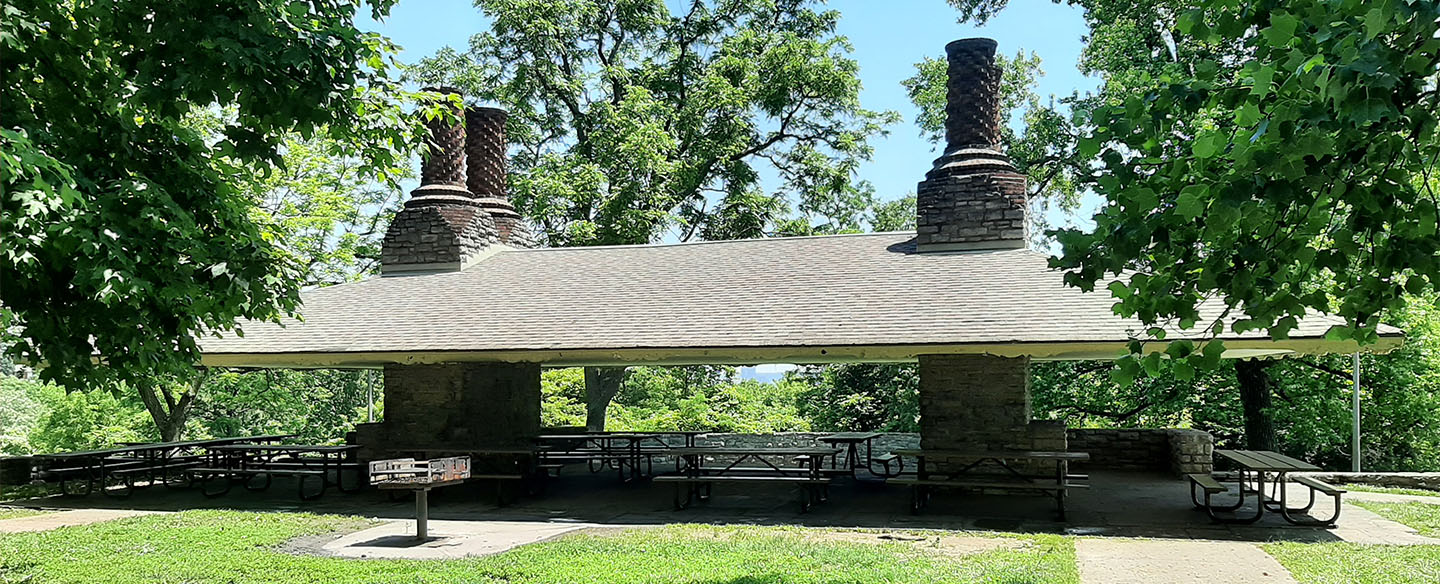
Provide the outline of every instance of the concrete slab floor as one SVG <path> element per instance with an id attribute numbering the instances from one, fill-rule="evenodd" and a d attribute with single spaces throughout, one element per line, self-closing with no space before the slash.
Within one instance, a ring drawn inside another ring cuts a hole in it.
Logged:
<path id="1" fill-rule="evenodd" d="M 564 534 L 595 526 L 583 523 L 551 523 L 520 521 L 433 521 L 429 523 L 429 537 L 422 541 L 415 537 L 416 531 L 414 521 L 389 521 L 381 525 L 341 536 L 314 549 L 293 549 L 290 551 L 353 558 L 421 559 L 448 559 L 495 554 L 523 545 L 544 541 Z"/>
<path id="2" fill-rule="evenodd" d="M 576 466 L 550 482 L 542 494 L 527 495 L 511 490 L 509 506 L 495 505 L 496 484 L 487 481 L 435 490 L 430 497 L 432 520 L 485 520 L 547 523 L 565 521 L 602 525 L 654 525 L 672 523 L 795 525 L 827 527 L 993 531 L 1255 542 L 1275 541 L 1440 544 L 1440 540 L 1421 537 L 1411 529 L 1347 504 L 1336 530 L 1292 526 L 1271 513 L 1254 525 L 1217 525 L 1191 506 L 1186 482 L 1161 474 L 1108 471 L 1091 471 L 1091 489 L 1074 491 L 1068 501 L 1069 521 L 1057 521 L 1053 500 L 1045 497 L 989 495 L 941 492 L 923 514 L 910 514 L 907 489 L 874 481 L 841 480 L 831 487 L 829 501 L 800 514 L 796 490 L 784 486 L 716 485 L 712 500 L 679 512 L 672 508 L 672 486 L 639 481 L 622 484 L 612 472 L 592 473 Z M 141 488 L 125 499 L 96 495 L 80 498 L 50 497 L 25 503 L 47 507 L 142 509 L 168 511 L 205 508 L 344 514 L 403 520 L 413 519 L 413 502 L 406 496 L 391 501 L 385 494 L 371 489 L 354 495 L 331 491 L 315 502 L 299 502 L 292 482 L 277 478 L 271 489 L 259 493 L 236 489 L 221 498 L 206 498 L 196 489 Z M 1327 500 L 1315 503 L 1318 512 L 1329 515 Z"/>
<path id="3" fill-rule="evenodd" d="M 1234 542 L 1123 539 L 1085 539 L 1076 540 L 1076 555 L 1082 584 L 1208 584 L 1214 582 L 1239 582 L 1273 584 L 1292 584 L 1296 582 L 1281 564 L 1254 544 Z"/>

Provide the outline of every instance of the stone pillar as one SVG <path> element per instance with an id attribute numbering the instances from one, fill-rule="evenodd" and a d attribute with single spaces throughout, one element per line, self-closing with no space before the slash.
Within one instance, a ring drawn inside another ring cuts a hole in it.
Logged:
<path id="1" fill-rule="evenodd" d="M 377 450 L 395 449 L 505 447 L 530 445 L 540 431 L 540 366 L 536 363 L 450 363 L 430 365 L 387 365 L 384 370 L 385 400 L 384 418 L 380 435 L 384 443 Z"/>
<path id="2" fill-rule="evenodd" d="M 921 445 L 924 449 L 977 450 L 1066 450 L 1065 428 L 1062 422 L 1048 420 L 1032 421 L 1029 387 L 1029 357 L 1010 358 L 969 354 L 963 355 L 920 355 L 919 360 L 919 386 Z"/>

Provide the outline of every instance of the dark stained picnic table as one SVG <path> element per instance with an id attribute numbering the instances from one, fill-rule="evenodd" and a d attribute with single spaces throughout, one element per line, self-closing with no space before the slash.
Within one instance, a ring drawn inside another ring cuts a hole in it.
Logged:
<path id="1" fill-rule="evenodd" d="M 873 452 L 873 440 L 881 436 L 878 432 L 839 432 L 820 437 L 818 441 L 834 446 L 843 444 L 845 452 L 845 467 L 849 469 L 853 477 L 861 464 L 861 459 L 859 455 L 859 444 L 863 443 L 865 447 L 864 467 L 876 476 L 885 476 L 886 473 L 877 473 L 873 471 L 872 463 L 874 459 Z"/>
<path id="2" fill-rule="evenodd" d="M 928 502 L 931 488 L 955 487 L 1000 490 L 1036 490 L 1053 494 L 1060 519 L 1065 520 L 1065 497 L 1069 488 L 1087 488 L 1087 485 L 1071 482 L 1085 477 L 1068 474 L 1068 463 L 1089 461 L 1090 455 L 1084 452 L 1056 451 L 914 449 L 891 450 L 891 454 L 913 457 L 917 462 L 916 478 L 893 478 L 886 481 L 912 486 L 912 511 L 918 512 Z M 1011 465 L 1011 461 L 1028 461 L 1055 462 L 1055 472 L 1049 476 L 1037 476 L 1027 475 Z M 966 466 L 951 470 L 932 470 L 929 463 L 937 460 L 953 460 L 970 461 Z M 1004 473 L 997 476 L 971 474 L 975 469 L 987 465 L 999 467 Z"/>
<path id="3" fill-rule="evenodd" d="M 275 474 L 298 476 L 300 499 L 309 500 L 322 496 L 328 487 L 335 486 L 346 492 L 356 492 L 363 487 L 360 466 L 354 459 L 354 455 L 361 447 L 357 445 L 255 444 L 227 444 L 207 448 L 207 466 L 191 471 L 209 478 L 225 478 L 225 489 L 218 491 L 205 490 L 207 496 L 216 496 L 228 492 L 231 479 L 244 479 L 248 490 L 263 490 L 269 487 Z M 305 491 L 305 484 L 308 477 L 317 477 L 320 483 L 318 491 L 312 494 Z M 343 473 L 348 469 L 356 476 L 350 488 L 344 486 Z M 250 481 L 257 476 L 263 476 L 265 480 L 261 486 L 252 485 Z M 329 477 L 333 471 L 334 481 Z"/>
<path id="4" fill-rule="evenodd" d="M 39 455 L 32 457 L 43 465 L 42 474 L 50 474 L 59 480 L 62 493 L 71 494 L 65 486 L 68 481 L 77 479 L 85 481 L 86 487 L 82 495 L 88 495 L 98 483 L 102 491 L 112 495 L 126 495 L 135 485 L 131 474 L 147 474 L 151 484 L 158 478 L 168 482 L 173 471 L 183 471 L 198 464 L 196 457 L 182 454 L 231 444 L 277 442 L 294 436 L 289 434 L 275 434 L 155 443 L 132 443 L 111 448 Z M 120 474 L 127 489 L 113 493 L 105 489 L 106 481 L 114 474 Z M 56 469 L 56 464 L 69 465 Z"/>
<path id="5" fill-rule="evenodd" d="M 1333 525 L 1339 514 L 1339 497 L 1337 494 L 1335 515 L 1330 520 L 1318 521 L 1294 516 L 1307 512 L 1314 502 L 1315 487 L 1311 487 L 1309 504 L 1299 508 L 1292 508 L 1287 505 L 1286 486 L 1291 472 L 1312 472 L 1322 470 L 1317 466 L 1273 451 L 1215 449 L 1214 454 L 1233 463 L 1238 469 L 1236 480 L 1240 496 L 1234 504 L 1222 506 L 1210 505 L 1203 506 L 1214 520 L 1224 523 L 1253 523 L 1260 520 L 1266 510 L 1279 513 L 1286 522 L 1299 525 Z M 1235 511 L 1244 505 L 1247 493 L 1257 496 L 1256 512 L 1252 516 L 1232 518 L 1217 516 L 1214 511 Z M 1272 491 L 1267 495 L 1266 486 Z"/>

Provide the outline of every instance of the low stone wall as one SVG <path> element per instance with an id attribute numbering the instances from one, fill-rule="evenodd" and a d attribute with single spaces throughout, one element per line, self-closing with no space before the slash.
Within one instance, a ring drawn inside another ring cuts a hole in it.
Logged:
<path id="1" fill-rule="evenodd" d="M 1211 472 L 1213 440 L 1207 432 L 1183 429 L 1070 429 L 1066 431 L 1069 451 L 1090 453 L 1092 459 L 1090 463 L 1073 465 L 1078 469 L 1106 469 L 1169 472 L 1178 474 Z M 817 438 L 829 434 L 822 432 L 796 432 L 771 434 L 711 433 L 701 439 L 699 443 L 708 445 L 753 448 L 758 447 L 790 448 L 820 446 Z M 921 444 L 917 433 L 884 433 L 874 441 L 875 454 L 880 454 L 896 449 L 915 449 Z M 913 464 L 907 464 L 907 469 L 913 469 Z"/>
<path id="2" fill-rule="evenodd" d="M 1170 441 L 1166 430 L 1130 429 L 1068 429 L 1067 434 L 1069 448 L 1074 451 L 1090 453 L 1091 459 L 1090 463 L 1076 464 L 1076 468 L 1099 468 L 1123 470 L 1151 470 L 1168 468 L 1170 460 Z"/>
<path id="3" fill-rule="evenodd" d="M 1387 487 L 1421 489 L 1440 491 L 1440 472 L 1363 472 L 1359 473 L 1347 472 L 1315 472 L 1313 473 L 1296 473 L 1294 474 L 1310 476 L 1335 485 L 1346 484 L 1361 484 L 1374 486 Z"/>
<path id="4" fill-rule="evenodd" d="M 1070 451 L 1090 453 L 1090 463 L 1076 464 L 1075 468 L 1157 471 L 1166 471 L 1179 474 L 1212 472 L 1213 438 L 1206 432 L 1183 429 L 1070 429 L 1066 431 Z"/>

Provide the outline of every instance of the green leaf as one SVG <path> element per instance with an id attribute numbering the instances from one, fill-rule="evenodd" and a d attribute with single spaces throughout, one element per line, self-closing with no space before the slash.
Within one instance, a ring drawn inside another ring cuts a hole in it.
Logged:
<path id="1" fill-rule="evenodd" d="M 1112 282 L 1106 287 L 1111 291 L 1113 296 L 1122 300 L 1128 298 L 1131 294 L 1129 289 L 1126 284 L 1118 280 Z"/>
<path id="2" fill-rule="evenodd" d="M 1272 13 L 1270 20 L 1270 26 L 1260 31 L 1271 46 L 1278 47 L 1283 46 L 1294 38 L 1294 33 L 1299 22 L 1297 18 L 1285 12 Z"/>
<path id="3" fill-rule="evenodd" d="M 1192 146 L 1192 151 L 1198 158 L 1205 159 L 1211 158 L 1215 156 L 1223 149 L 1227 139 L 1217 132 L 1212 130 L 1203 133 L 1195 140 Z"/>
<path id="4" fill-rule="evenodd" d="M 1205 185 L 1190 185 L 1183 188 L 1176 201 L 1175 211 L 1187 220 L 1192 220 L 1204 214 L 1208 189 Z"/>
<path id="5" fill-rule="evenodd" d="M 1382 32 L 1390 18 L 1382 8 L 1376 7 L 1367 12 L 1364 18 L 1365 40 L 1372 40 Z"/>
<path id="6" fill-rule="evenodd" d="M 1251 76 L 1253 82 L 1252 91 L 1252 96 L 1258 99 L 1263 99 L 1270 91 L 1275 69 L 1273 64 L 1268 63 L 1257 68 Z"/>

